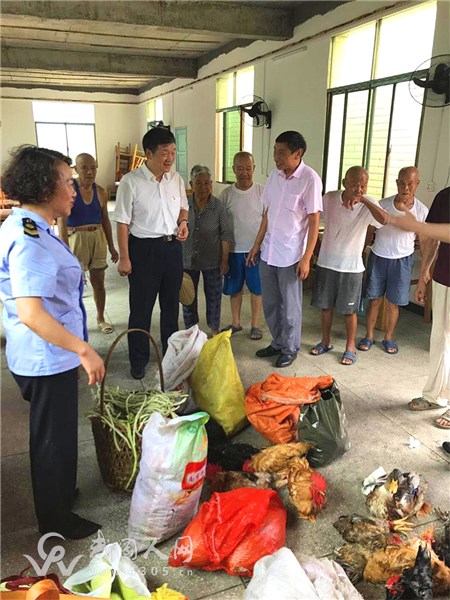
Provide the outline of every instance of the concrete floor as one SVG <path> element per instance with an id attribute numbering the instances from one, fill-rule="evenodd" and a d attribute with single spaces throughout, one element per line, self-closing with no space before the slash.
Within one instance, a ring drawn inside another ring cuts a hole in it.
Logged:
<path id="1" fill-rule="evenodd" d="M 364 498 L 360 491 L 361 480 L 381 464 L 388 472 L 395 467 L 419 472 L 429 483 L 427 498 L 433 506 L 450 509 L 450 458 L 439 446 L 450 434 L 433 426 L 433 418 L 444 411 L 410 412 L 405 405 L 412 397 L 420 395 L 427 376 L 430 327 L 417 315 L 402 309 L 397 332 L 400 353 L 396 356 L 388 356 L 377 343 L 368 353 L 359 352 L 355 366 L 341 366 L 339 360 L 344 348 L 343 319 L 337 316 L 333 329 L 335 350 L 321 357 L 308 355 L 309 348 L 320 340 L 319 312 L 310 306 L 310 292 L 306 290 L 304 302 L 302 352 L 292 366 L 279 372 L 284 375 L 297 376 L 330 374 L 337 380 L 344 403 L 352 449 L 341 458 L 321 470 L 328 483 L 328 505 L 315 524 L 299 520 L 288 510 L 287 545 L 294 551 L 319 557 L 328 556 L 343 542 L 331 524 L 341 515 L 357 512 L 365 515 Z M 1 577 L 17 573 L 28 565 L 25 553 L 38 559 L 37 546 L 39 540 L 34 515 L 29 474 L 28 443 L 28 404 L 23 400 L 2 359 L 1 400 L 1 484 Z M 102 533 L 109 542 L 125 539 L 131 496 L 111 492 L 101 481 L 89 422 L 85 415 L 91 405 L 91 393 L 83 375 L 81 379 L 79 431 L 79 480 L 80 494 L 75 507 L 76 512 L 103 525 Z M 169 567 L 152 553 L 148 560 L 138 557 L 136 563 L 145 569 L 150 591 L 167 581 L 172 588 L 183 592 L 192 600 L 237 600 L 243 597 L 246 579 L 217 572 L 188 571 Z M 243 305 L 242 331 L 232 337 L 233 350 L 244 387 L 264 379 L 274 371 L 272 360 L 255 358 L 254 352 L 271 341 L 267 328 L 263 322 L 264 337 L 261 342 L 251 341 L 248 336 L 250 322 L 249 299 L 246 295 Z M 128 315 L 128 282 L 118 276 L 113 265 L 107 272 L 107 316 L 118 334 L 126 328 Z M 115 351 L 107 383 L 134 390 L 138 384 L 130 378 L 125 344 Z M 91 345 L 104 356 L 115 336 L 102 334 L 96 330 L 94 303 L 90 287 L 85 300 L 88 315 Z M 92 539 L 77 541 L 66 541 L 64 563 L 68 564 L 75 556 L 84 555 L 78 568 L 88 563 Z M 385 599 L 384 587 L 361 583 L 358 588 L 367 600 Z M 234 438 L 261 447 L 268 443 L 251 426 Z M 222 326 L 230 322 L 229 301 L 225 297 L 222 308 Z M 160 549 L 168 555 L 173 545 L 174 539 L 161 544 Z M 420 447 L 415 449 L 409 447 L 410 435 L 420 440 Z M 364 319 L 360 319 L 358 337 L 365 332 Z M 156 309 L 152 332 L 159 332 Z M 430 514 L 422 523 L 436 522 L 436 515 Z M 205 327 L 204 314 L 199 325 Z M 60 575 L 57 565 L 51 569 Z"/>

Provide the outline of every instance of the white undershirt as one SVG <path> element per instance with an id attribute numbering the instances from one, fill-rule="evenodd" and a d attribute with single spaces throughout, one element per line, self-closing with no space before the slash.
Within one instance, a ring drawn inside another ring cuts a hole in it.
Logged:
<path id="1" fill-rule="evenodd" d="M 345 208 L 343 204 L 341 191 L 327 192 L 323 198 L 323 215 L 325 223 L 325 228 L 317 264 L 321 267 L 340 272 L 358 273 L 364 271 L 362 256 L 368 226 L 373 225 L 377 228 L 381 226 L 374 218 L 366 206 L 361 203 L 356 204 L 353 209 Z M 369 202 L 378 203 L 372 198 L 364 196 Z"/>
<path id="2" fill-rule="evenodd" d="M 262 195 L 263 191 L 263 186 L 255 182 L 248 190 L 239 190 L 234 184 L 224 189 L 219 198 L 224 201 L 231 220 L 234 233 L 235 243 L 230 245 L 230 252 L 243 253 L 249 252 L 255 241 L 260 226 L 263 213 Z"/>
<path id="3" fill-rule="evenodd" d="M 375 241 L 371 250 L 378 256 L 390 259 L 396 259 L 410 256 L 414 251 L 415 233 L 403 231 L 392 225 L 384 225 L 376 232 Z M 416 198 L 414 198 L 414 204 L 410 211 L 418 221 L 424 222 L 428 213 L 428 208 Z M 396 209 L 394 203 L 396 195 L 380 200 L 380 206 L 389 213 L 398 216 L 405 214 Z"/>

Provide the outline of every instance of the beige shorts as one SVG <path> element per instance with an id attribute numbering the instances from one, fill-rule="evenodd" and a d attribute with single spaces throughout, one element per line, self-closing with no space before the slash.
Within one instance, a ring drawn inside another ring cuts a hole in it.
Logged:
<path id="1" fill-rule="evenodd" d="M 73 253 L 78 259 L 84 271 L 96 269 L 105 269 L 108 267 L 107 262 L 107 242 L 105 234 L 101 227 L 94 231 L 77 231 L 69 234 L 68 238 L 70 247 Z"/>

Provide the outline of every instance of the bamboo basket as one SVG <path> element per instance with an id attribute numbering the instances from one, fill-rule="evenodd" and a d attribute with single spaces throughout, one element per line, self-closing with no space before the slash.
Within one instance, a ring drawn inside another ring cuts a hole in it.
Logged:
<path id="1" fill-rule="evenodd" d="M 132 493 L 138 471 L 130 482 L 130 478 L 133 472 L 134 458 L 133 452 L 122 438 L 118 439 L 119 452 L 115 444 L 112 430 L 103 423 L 100 416 L 90 417 L 99 467 L 104 482 L 111 490 Z M 120 333 L 111 346 L 105 358 L 105 374 L 101 383 L 100 394 L 100 415 L 104 415 L 104 402 L 106 378 L 111 355 L 121 339 L 130 332 L 141 332 L 147 335 L 154 348 L 158 364 L 161 388 L 164 393 L 164 381 L 161 358 L 156 342 L 148 331 L 136 328 L 132 328 Z M 141 456 L 141 437 L 137 444 L 138 461 Z"/>

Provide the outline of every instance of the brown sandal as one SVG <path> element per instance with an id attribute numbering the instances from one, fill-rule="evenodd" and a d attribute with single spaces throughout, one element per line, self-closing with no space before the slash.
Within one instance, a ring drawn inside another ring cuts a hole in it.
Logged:
<path id="1" fill-rule="evenodd" d="M 418 397 L 409 402 L 408 408 L 413 411 L 422 411 L 436 409 L 443 407 L 439 405 L 431 402 L 422 397 Z"/>
<path id="2" fill-rule="evenodd" d="M 448 409 L 439 417 L 434 421 L 435 426 L 442 429 L 450 430 L 450 409 Z M 445 425 L 441 425 L 441 424 L 437 422 L 442 419 L 447 423 Z"/>

